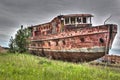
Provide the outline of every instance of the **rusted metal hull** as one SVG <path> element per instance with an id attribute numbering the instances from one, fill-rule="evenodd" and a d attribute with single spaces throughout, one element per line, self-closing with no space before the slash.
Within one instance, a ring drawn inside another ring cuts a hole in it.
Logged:
<path id="1" fill-rule="evenodd" d="M 103 47 L 95 46 L 97 47 L 87 48 L 79 48 L 67 50 L 58 50 L 44 49 L 38 49 L 40 48 L 36 49 L 37 48 L 33 49 L 31 48 L 30 52 L 33 54 L 40 56 L 46 57 L 51 59 L 60 60 L 72 62 L 86 62 L 94 60 L 101 57 L 105 55 L 106 48 L 105 50 L 106 47 L 102 46 Z"/>
<path id="2" fill-rule="evenodd" d="M 94 60 L 101 57 L 105 55 L 105 52 L 65 52 L 57 51 L 59 52 L 53 51 L 45 51 L 43 52 L 42 50 L 36 51 L 38 50 L 31 50 L 30 52 L 33 54 L 40 56 L 46 57 L 51 59 L 60 60 L 71 62 L 86 62 Z"/>
<path id="3" fill-rule="evenodd" d="M 31 32 L 31 36 L 29 39 L 31 43 L 30 43 L 29 47 L 29 51 L 33 54 L 39 55 L 58 60 L 69 61 L 75 62 L 90 61 L 94 60 L 101 57 L 106 54 L 107 54 L 109 47 L 111 47 L 115 34 L 116 36 L 117 30 L 117 25 L 113 24 L 107 24 L 95 26 L 92 26 L 91 17 L 94 17 L 90 14 L 73 14 L 69 15 L 60 15 L 56 17 L 51 21 L 47 23 L 42 24 L 29 27 L 29 28 Z"/>
<path id="4" fill-rule="evenodd" d="M 30 53 L 35 54 L 41 56 L 47 57 L 52 59 L 59 60 L 74 62 L 85 62 L 94 60 L 99 58 L 107 54 L 109 48 L 112 44 L 113 40 L 117 30 L 116 25 L 108 24 L 110 25 L 104 25 L 92 27 L 88 27 L 77 29 L 72 30 L 68 31 L 67 30 L 59 33 L 56 33 L 47 35 L 35 36 L 31 37 L 31 43 L 29 47 L 29 49 Z M 74 27 L 75 29 L 75 26 Z"/>

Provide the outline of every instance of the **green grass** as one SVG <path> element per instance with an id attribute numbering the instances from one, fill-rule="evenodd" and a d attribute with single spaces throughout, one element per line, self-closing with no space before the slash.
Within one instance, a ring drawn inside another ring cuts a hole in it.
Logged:
<path id="1" fill-rule="evenodd" d="M 5 54 L 0 54 L 0 80 L 120 80 L 120 69 L 116 69 L 118 70 L 112 68 L 112 69 L 109 68 L 92 66 L 86 63 L 82 64 L 78 64 L 65 62 L 59 61 L 50 60 L 45 58 L 40 58 L 42 57 L 35 56 L 28 54 L 11 54 L 7 53 Z"/>

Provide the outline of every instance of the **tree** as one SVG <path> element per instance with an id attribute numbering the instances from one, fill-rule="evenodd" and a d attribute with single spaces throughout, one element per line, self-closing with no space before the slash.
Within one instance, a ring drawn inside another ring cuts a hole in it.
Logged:
<path id="1" fill-rule="evenodd" d="M 10 45 L 9 46 L 12 51 L 12 47 L 15 51 L 16 52 L 22 53 L 27 51 L 28 50 L 28 46 L 29 44 L 28 40 L 30 33 L 29 29 L 27 28 L 23 28 L 23 24 L 21 27 L 17 32 L 15 36 L 15 39 L 10 39 Z M 11 45 L 14 44 L 14 47 Z M 12 43 L 12 41 L 13 41 L 13 42 Z"/>
<path id="2" fill-rule="evenodd" d="M 10 42 L 9 47 L 10 47 L 9 50 L 10 52 L 15 53 L 16 49 L 15 51 L 15 41 L 11 35 L 10 41 L 8 42 Z"/>

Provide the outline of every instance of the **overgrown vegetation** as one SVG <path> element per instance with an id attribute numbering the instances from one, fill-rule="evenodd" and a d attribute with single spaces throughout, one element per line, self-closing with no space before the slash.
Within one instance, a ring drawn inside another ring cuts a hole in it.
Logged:
<path id="1" fill-rule="evenodd" d="M 10 47 L 9 51 L 13 53 L 17 52 L 22 53 L 27 51 L 29 43 L 28 38 L 30 36 L 30 32 L 28 28 L 23 28 L 23 26 L 21 26 L 21 27 L 17 32 L 15 36 L 15 38 L 11 37 L 9 45 L 9 49 Z"/>
<path id="2" fill-rule="evenodd" d="M 105 67 L 98 67 L 92 66 L 87 63 L 81 64 L 70 63 L 59 61 L 55 61 L 44 58 L 38 57 L 39 56 L 35 56 L 28 54 L 18 54 L 20 53 L 15 54 L 11 54 L 5 53 L 7 54 L 0 54 L 0 80 L 119 80 L 120 78 L 120 69 L 109 68 Z"/>

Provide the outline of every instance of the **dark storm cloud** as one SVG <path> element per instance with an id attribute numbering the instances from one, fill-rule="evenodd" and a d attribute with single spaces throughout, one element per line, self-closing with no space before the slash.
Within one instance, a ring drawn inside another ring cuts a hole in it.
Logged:
<path id="1" fill-rule="evenodd" d="M 112 14 L 112 17 L 108 22 L 120 23 L 119 19 L 120 15 L 120 7 L 119 5 L 120 1 L 118 0 L 0 0 L 0 44 L 6 46 L 9 39 L 18 28 L 19 30 L 20 25 L 22 25 L 22 24 L 26 26 L 38 24 L 49 21 L 56 16 L 62 14 L 82 13 L 90 13 L 95 15 L 95 17 L 93 20 L 94 24 L 103 24 L 104 20 L 110 15 Z"/>

